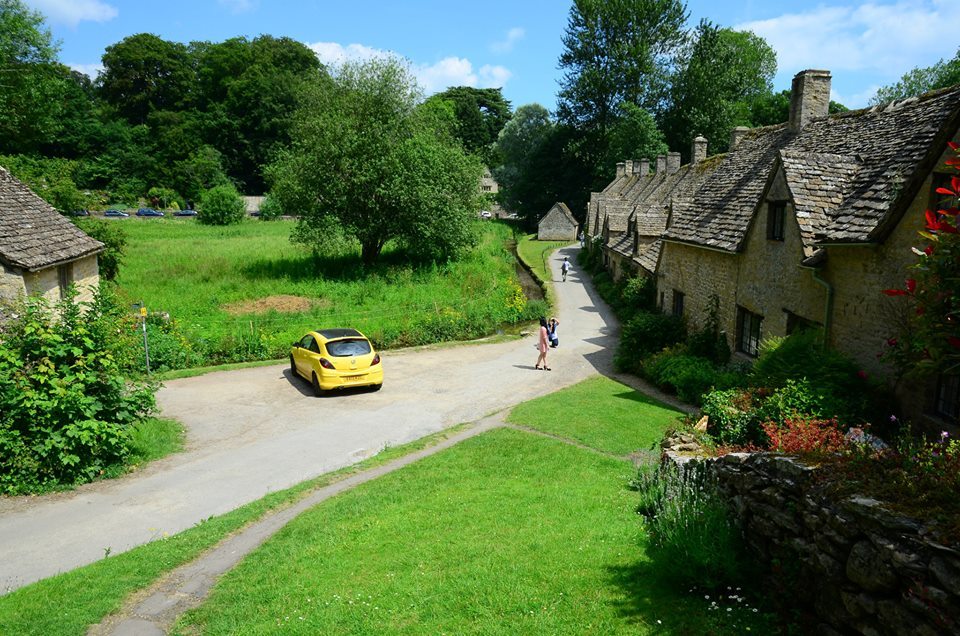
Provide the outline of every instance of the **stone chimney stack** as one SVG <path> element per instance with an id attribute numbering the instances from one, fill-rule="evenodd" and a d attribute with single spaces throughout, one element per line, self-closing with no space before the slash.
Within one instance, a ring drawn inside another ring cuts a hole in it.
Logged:
<path id="1" fill-rule="evenodd" d="M 707 139 L 699 135 L 692 141 L 691 156 L 691 163 L 696 164 L 706 159 L 707 155 L 707 147 L 708 143 Z"/>
<path id="2" fill-rule="evenodd" d="M 830 72 L 826 70 L 803 70 L 793 78 L 791 93 L 791 99 L 789 117 L 789 129 L 794 132 L 798 132 L 812 119 L 827 116 L 829 111 L 831 80 Z"/>
<path id="3" fill-rule="evenodd" d="M 681 156 L 679 152 L 670 152 L 667 156 L 667 174 L 673 174 L 678 172 L 681 166 Z"/>
<path id="4" fill-rule="evenodd" d="M 666 172 L 667 163 L 667 159 L 666 155 L 658 155 L 656 158 L 656 173 L 661 175 Z"/>
<path id="5" fill-rule="evenodd" d="M 639 163 L 640 177 L 647 177 L 649 174 L 649 169 L 650 167 L 648 159 L 644 158 Z"/>
<path id="6" fill-rule="evenodd" d="M 744 126 L 736 126 L 731 132 L 729 147 L 729 150 L 733 150 L 739 145 L 747 131 L 749 131 L 749 128 Z"/>
<path id="7" fill-rule="evenodd" d="M 622 177 L 626 175 L 625 162 L 618 162 L 616 165 L 616 177 Z"/>
<path id="8" fill-rule="evenodd" d="M 634 162 L 631 160 L 627 160 L 624 162 L 625 166 L 625 174 L 628 178 L 633 175 L 633 166 Z"/>

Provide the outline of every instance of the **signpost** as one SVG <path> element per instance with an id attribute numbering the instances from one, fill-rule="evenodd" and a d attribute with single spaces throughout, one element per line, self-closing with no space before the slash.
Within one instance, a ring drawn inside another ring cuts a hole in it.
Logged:
<path id="1" fill-rule="evenodd" d="M 146 368 L 147 374 L 151 374 L 150 365 L 147 330 L 147 309 L 144 303 L 140 302 L 133 305 L 134 308 L 138 308 L 141 319 Z"/>

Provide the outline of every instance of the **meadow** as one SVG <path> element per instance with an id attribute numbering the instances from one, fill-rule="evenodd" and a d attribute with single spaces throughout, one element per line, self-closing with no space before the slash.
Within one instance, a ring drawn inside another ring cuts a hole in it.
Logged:
<path id="1" fill-rule="evenodd" d="M 511 227 L 497 222 L 476 222 L 480 242 L 463 260 L 445 264 L 411 263 L 402 253 L 388 245 L 379 263 L 369 267 L 360 262 L 359 253 L 323 255 L 289 242 L 292 221 L 263 222 L 249 219 L 237 226 L 213 227 L 182 219 L 123 220 L 129 239 L 118 282 L 130 302 L 143 302 L 149 310 L 148 326 L 152 369 L 157 370 L 286 357 L 290 343 L 312 329 L 353 326 L 368 335 L 379 348 L 392 348 L 474 338 L 491 334 L 503 327 L 534 318 L 545 311 L 541 302 L 527 302 L 514 273 L 514 260 L 506 245 L 513 235 Z"/>

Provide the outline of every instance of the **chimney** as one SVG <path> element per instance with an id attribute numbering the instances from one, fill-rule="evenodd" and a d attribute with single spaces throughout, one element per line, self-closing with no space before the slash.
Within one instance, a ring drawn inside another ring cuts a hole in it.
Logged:
<path id="1" fill-rule="evenodd" d="M 625 162 L 618 162 L 616 165 L 616 177 L 621 177 L 625 176 L 626 172 L 625 167 Z"/>
<path id="2" fill-rule="evenodd" d="M 830 72 L 826 70 L 804 70 L 793 77 L 789 117 L 789 129 L 794 132 L 798 132 L 812 119 L 827 116 L 829 111 L 831 80 Z"/>
<path id="3" fill-rule="evenodd" d="M 644 159 L 640 160 L 639 165 L 640 176 L 645 177 L 649 175 L 649 169 L 650 167 L 648 159 L 644 158 Z"/>
<path id="4" fill-rule="evenodd" d="M 733 150 L 739 145 L 749 128 L 744 126 L 736 126 L 731 132 L 729 147 L 729 150 Z"/>
<path id="5" fill-rule="evenodd" d="M 656 173 L 661 175 L 665 173 L 667 164 L 667 159 L 666 155 L 658 155 L 656 158 Z"/>
<path id="6" fill-rule="evenodd" d="M 633 175 L 633 160 L 627 160 L 624 162 L 625 166 L 625 174 L 628 178 Z"/>
<path id="7" fill-rule="evenodd" d="M 673 174 L 680 170 L 681 164 L 681 156 L 679 152 L 670 152 L 667 156 L 667 174 Z"/>
<path id="8" fill-rule="evenodd" d="M 691 156 L 691 163 L 696 164 L 706 159 L 707 155 L 707 147 L 708 143 L 707 139 L 699 135 L 692 141 Z"/>

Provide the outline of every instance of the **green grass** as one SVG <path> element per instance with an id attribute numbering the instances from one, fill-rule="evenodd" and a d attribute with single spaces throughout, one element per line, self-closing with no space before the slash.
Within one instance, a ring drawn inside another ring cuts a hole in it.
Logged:
<path id="1" fill-rule="evenodd" d="M 0 597 L 0 634 L 34 635 L 38 636 L 84 634 L 89 625 L 100 622 L 104 616 L 117 610 L 128 595 L 149 585 L 164 573 L 196 557 L 231 533 L 254 521 L 270 510 L 277 509 L 294 502 L 311 491 L 366 469 L 386 463 L 398 457 L 434 444 L 460 431 L 463 427 L 455 427 L 406 445 L 386 449 L 379 454 L 355 465 L 275 493 L 223 515 L 208 518 L 189 530 L 144 545 L 119 555 L 111 555 L 98 562 L 32 584 Z"/>
<path id="2" fill-rule="evenodd" d="M 379 348 L 392 348 L 479 337 L 493 333 L 503 324 L 527 320 L 543 310 L 518 301 L 513 258 L 505 245 L 512 235 L 507 224 L 476 222 L 481 242 L 464 260 L 444 265 L 414 265 L 389 246 L 378 264 L 364 267 L 357 254 L 342 256 L 313 256 L 309 250 L 288 241 L 293 222 L 246 220 L 237 226 L 211 227 L 180 219 L 148 222 L 137 220 L 123 223 L 130 237 L 118 282 L 131 301 L 143 301 L 152 314 L 168 313 L 172 322 L 154 321 L 150 324 L 151 363 L 155 371 L 285 357 L 290 343 L 309 330 L 325 327 L 355 327 L 367 334 Z M 279 296 L 293 296 L 306 300 L 307 307 L 283 310 L 238 310 L 236 304 Z"/>
<path id="3" fill-rule="evenodd" d="M 599 375 L 558 392 L 518 405 L 507 418 L 509 422 L 529 427 L 576 441 L 593 448 L 618 455 L 626 455 L 638 449 L 648 449 L 661 440 L 666 429 L 674 425 L 680 412 L 624 385 Z"/>
<path id="4" fill-rule="evenodd" d="M 535 234 L 530 234 L 522 237 L 517 244 L 518 255 L 534 272 L 543 282 L 548 283 L 552 281 L 553 277 L 549 265 L 549 257 L 552 252 L 560 248 L 575 244 L 569 241 L 538 241 Z"/>
<path id="5" fill-rule="evenodd" d="M 175 420 L 160 418 L 148 418 L 134 426 L 131 433 L 132 441 L 130 446 L 131 454 L 128 464 L 140 464 L 156 460 L 182 450 L 185 442 L 185 430 L 182 424 Z"/>

